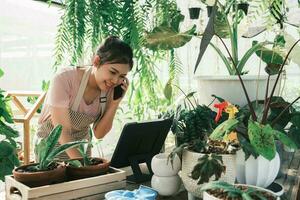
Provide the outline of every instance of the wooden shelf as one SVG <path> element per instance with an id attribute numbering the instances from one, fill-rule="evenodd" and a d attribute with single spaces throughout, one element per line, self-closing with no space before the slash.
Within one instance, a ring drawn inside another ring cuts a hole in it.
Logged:
<path id="1" fill-rule="evenodd" d="M 24 164 L 29 164 L 30 160 L 30 121 L 38 109 L 42 104 L 45 98 L 46 92 L 30 91 L 7 91 L 6 95 L 11 97 L 13 102 L 19 110 L 19 112 L 23 114 L 23 116 L 13 117 L 14 122 L 23 124 L 23 128 L 24 134 L 23 138 L 24 158 Z M 38 97 L 36 102 L 35 102 L 31 108 L 27 109 L 22 103 L 19 99 L 18 97 Z"/>

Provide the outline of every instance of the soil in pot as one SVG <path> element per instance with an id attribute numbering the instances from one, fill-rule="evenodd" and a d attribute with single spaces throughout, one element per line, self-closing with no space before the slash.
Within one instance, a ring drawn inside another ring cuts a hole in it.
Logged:
<path id="1" fill-rule="evenodd" d="M 244 200 L 240 197 L 238 197 L 232 198 L 227 196 L 227 192 L 223 192 L 225 191 L 221 189 L 216 189 L 212 190 L 209 190 L 207 191 L 209 194 L 222 200 Z M 258 193 L 258 192 L 262 194 L 266 199 L 267 200 L 276 200 L 276 197 L 275 197 L 267 192 L 263 191 L 256 191 L 252 193 Z M 235 186 L 245 191 L 249 188 L 245 186 L 244 186 Z M 260 198 L 250 195 L 253 200 L 260 200 Z"/>
<path id="2" fill-rule="evenodd" d="M 91 158 L 91 160 L 92 164 L 88 166 L 76 167 L 69 164 L 67 165 L 66 172 L 68 180 L 73 180 L 85 178 L 102 175 L 108 173 L 109 171 L 110 162 L 105 159 L 99 158 Z M 82 158 L 80 159 L 71 159 L 73 160 L 77 160 L 81 162 L 83 165 L 83 160 Z"/>
<path id="3" fill-rule="evenodd" d="M 49 166 L 47 171 L 41 171 L 37 170 L 36 166 L 39 164 L 35 163 L 34 164 L 24 165 L 17 168 L 13 170 L 13 175 L 16 180 L 30 187 L 35 187 L 52 184 L 60 183 L 65 181 L 66 180 L 65 173 L 65 166 L 62 165 L 57 163 L 53 163 Z"/>

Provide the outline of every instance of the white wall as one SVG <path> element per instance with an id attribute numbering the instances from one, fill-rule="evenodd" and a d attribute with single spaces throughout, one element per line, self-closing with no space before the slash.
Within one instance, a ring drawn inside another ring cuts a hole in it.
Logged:
<path id="1" fill-rule="evenodd" d="M 1 0 L 0 7 L 0 67 L 4 70 L 5 74 L 0 80 L 0 88 L 7 90 L 40 90 L 42 81 L 43 79 L 48 80 L 52 77 L 52 71 L 51 67 L 54 62 L 53 56 L 54 40 L 60 15 L 59 9 L 54 6 L 49 7 L 47 3 L 29 0 Z"/>

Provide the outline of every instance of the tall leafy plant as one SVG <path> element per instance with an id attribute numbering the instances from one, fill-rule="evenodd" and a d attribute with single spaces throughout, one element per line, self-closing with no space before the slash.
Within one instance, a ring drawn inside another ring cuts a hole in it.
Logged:
<path id="1" fill-rule="evenodd" d="M 256 103 L 251 103 L 241 75 L 237 69 L 237 65 L 234 65 L 235 68 L 242 87 L 248 103 L 247 106 L 250 112 L 250 116 L 246 122 L 242 122 L 242 126 L 236 128 L 240 134 L 240 141 L 242 145 L 244 151 L 248 157 L 251 152 L 254 156 L 261 155 L 267 159 L 272 160 L 275 156 L 276 152 L 275 143 L 275 139 L 277 139 L 287 146 L 293 149 L 297 149 L 298 147 L 296 143 L 282 131 L 288 121 L 281 125 L 277 123 L 280 120 L 285 122 L 286 115 L 288 111 L 294 103 L 300 99 L 300 95 L 294 100 L 290 103 L 285 102 L 273 96 L 280 76 L 282 74 L 284 66 L 291 52 L 296 45 L 300 40 L 299 38 L 294 44 L 287 54 L 283 62 L 280 66 L 277 75 L 275 83 L 271 91 L 270 96 L 268 96 L 268 89 L 269 82 L 267 83 L 265 99 L 264 98 L 263 104 L 257 113 L 255 107 Z M 280 103 L 277 105 L 283 105 L 283 106 L 276 115 L 269 117 L 270 112 L 269 111 L 271 107 L 272 103 Z M 223 137 L 224 132 L 214 135 L 212 139 L 217 139 Z M 297 120 L 295 121 L 296 118 L 293 118 L 293 127 L 297 127 Z M 282 128 L 278 130 L 278 126 Z M 228 124 L 228 121 L 223 122 Z"/>
<path id="2" fill-rule="evenodd" d="M 38 156 L 38 165 L 36 166 L 32 166 L 33 169 L 34 167 L 36 171 L 43 171 L 47 170 L 50 166 L 56 162 L 55 158 L 62 153 L 71 148 L 73 148 L 82 144 L 86 143 L 86 141 L 78 141 L 70 142 L 63 144 L 58 147 L 54 146 L 57 144 L 62 132 L 62 127 L 61 125 L 57 125 L 50 133 L 48 137 L 46 138 L 41 139 L 41 140 L 37 145 L 35 149 L 35 151 Z"/>
<path id="3" fill-rule="evenodd" d="M 73 65 L 81 64 L 83 59 L 89 56 L 86 52 L 95 52 L 97 46 L 103 39 L 109 35 L 116 35 L 120 37 L 132 47 L 134 51 L 134 55 L 136 59 L 135 66 L 133 70 L 133 78 L 130 85 L 129 98 L 129 105 L 131 110 L 133 110 L 138 119 L 147 118 L 152 114 L 160 111 L 162 105 L 167 105 L 171 102 L 166 101 L 162 94 L 163 90 L 162 84 L 158 77 L 158 68 L 156 68 L 155 61 L 161 59 L 166 54 L 161 52 L 154 52 L 144 47 L 144 33 L 152 27 L 165 21 L 170 21 L 176 4 L 175 0 L 160 1 L 156 0 L 139 1 L 129 0 L 124 1 L 120 0 L 113 1 L 101 0 L 66 0 L 63 9 L 63 13 L 56 37 L 55 52 L 55 69 L 60 65 L 65 63 Z M 174 69 L 173 64 L 171 69 Z M 174 72 L 170 71 L 170 74 Z"/>

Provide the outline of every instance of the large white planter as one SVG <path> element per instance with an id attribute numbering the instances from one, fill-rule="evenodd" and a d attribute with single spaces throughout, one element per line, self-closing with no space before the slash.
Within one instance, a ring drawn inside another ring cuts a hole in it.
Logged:
<path id="1" fill-rule="evenodd" d="M 261 156 L 260 156 L 256 159 L 252 156 L 250 156 L 245 162 L 245 156 L 244 151 L 240 150 L 237 153 L 236 163 L 237 175 L 237 180 L 238 182 L 243 184 L 254 185 L 265 188 L 269 186 L 275 179 L 279 171 L 280 165 L 280 161 L 279 154 L 276 152 L 275 158 L 270 161 Z"/>
<path id="2" fill-rule="evenodd" d="M 205 191 L 203 193 L 203 200 L 222 200 L 219 198 L 215 197 L 211 195 Z M 264 191 L 269 193 L 275 197 L 276 197 L 276 195 L 276 194 L 271 191 L 264 188 L 259 187 L 255 186 L 250 186 L 253 188 L 257 189 L 261 191 Z M 279 198 L 278 195 L 276 199 L 279 200 L 280 200 L 280 196 Z M 248 186 L 243 184 L 238 184 L 239 185 L 241 185 Z"/>
<path id="3" fill-rule="evenodd" d="M 184 149 L 182 157 L 182 169 L 179 173 L 179 174 L 186 189 L 189 193 L 196 197 L 201 197 L 201 194 L 198 189 L 202 186 L 197 184 L 198 180 L 193 180 L 190 176 L 191 173 L 199 158 L 206 154 L 192 152 L 186 149 Z M 235 180 L 236 174 L 235 164 L 236 156 L 235 154 L 226 154 L 222 155 L 223 162 L 226 167 L 226 170 L 224 175 L 222 172 L 222 176 L 219 180 L 225 181 L 229 183 L 233 184 Z M 211 180 L 215 180 L 213 176 Z"/>
<path id="4" fill-rule="evenodd" d="M 233 104 L 243 106 L 247 104 L 246 96 L 245 95 L 240 82 L 237 76 L 196 76 L 198 84 L 199 101 L 201 105 L 202 104 L 208 105 L 213 99 L 212 94 L 216 95 L 228 101 Z M 265 95 L 267 80 L 267 75 L 256 76 L 258 75 L 244 75 L 242 77 L 250 99 L 252 101 L 258 99 L 264 99 Z M 269 88 L 272 88 L 275 82 L 276 76 L 271 76 Z M 276 88 L 275 94 L 278 94 L 279 88 L 279 83 Z M 269 89 L 269 93 L 272 91 Z"/>

